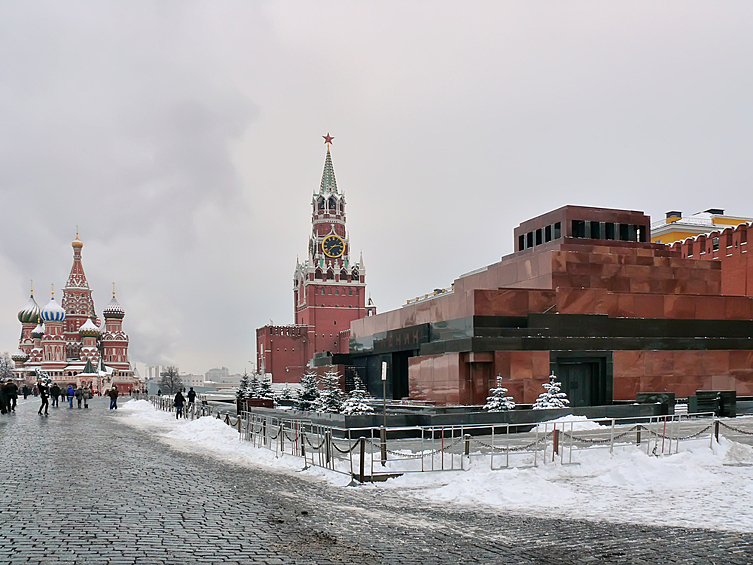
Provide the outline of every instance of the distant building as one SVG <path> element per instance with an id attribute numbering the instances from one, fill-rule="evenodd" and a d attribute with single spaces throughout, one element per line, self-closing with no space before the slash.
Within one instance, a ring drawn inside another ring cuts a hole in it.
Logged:
<path id="1" fill-rule="evenodd" d="M 155 366 L 147 366 L 145 373 L 145 378 L 148 380 L 155 380 L 155 381 L 159 380 L 162 375 L 168 368 L 168 366 L 162 366 L 159 365 Z"/>
<path id="2" fill-rule="evenodd" d="M 185 374 L 180 374 L 181 381 L 185 387 L 203 387 L 205 382 L 205 376 L 201 375 L 184 373 Z"/>
<path id="3" fill-rule="evenodd" d="M 228 367 L 224 367 L 219 368 L 215 368 L 208 370 L 205 374 L 205 381 L 209 381 L 219 383 L 227 382 L 230 376 Z"/>
<path id="4" fill-rule="evenodd" d="M 129 338 L 122 328 L 125 312 L 115 297 L 114 288 L 112 298 L 102 313 L 102 318 L 97 317 L 91 292 L 80 257 L 83 246 L 77 235 L 73 243 L 73 264 L 59 304 L 55 301 L 53 290 L 50 302 L 41 309 L 34 299 L 33 288 L 28 304 L 17 314 L 22 327 L 18 351 L 12 355 L 18 376 L 27 381 L 34 381 L 40 372 L 50 377 L 52 381 L 64 384 L 88 385 L 99 391 L 115 384 L 123 392 L 139 387 L 139 379 L 135 376 L 128 357 Z"/>
<path id="5" fill-rule="evenodd" d="M 753 221 L 753 218 L 747 217 L 725 215 L 723 209 L 712 208 L 683 218 L 681 211 L 670 211 L 666 213 L 666 219 L 651 224 L 651 242 L 669 244 L 702 234 L 705 234 Z"/>

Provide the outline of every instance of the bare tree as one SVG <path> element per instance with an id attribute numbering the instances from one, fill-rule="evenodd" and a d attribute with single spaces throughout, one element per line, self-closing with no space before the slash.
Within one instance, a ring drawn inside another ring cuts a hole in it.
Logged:
<path id="1" fill-rule="evenodd" d="M 159 384 L 159 386 L 163 394 L 167 394 L 171 395 L 176 393 L 184 388 L 184 386 L 177 367 L 171 366 L 161 373 Z"/>
<path id="2" fill-rule="evenodd" d="M 13 371 L 15 367 L 15 364 L 10 357 L 9 353 L 6 352 L 0 355 L 0 378 L 4 381 L 8 379 L 14 379 L 15 375 Z"/>

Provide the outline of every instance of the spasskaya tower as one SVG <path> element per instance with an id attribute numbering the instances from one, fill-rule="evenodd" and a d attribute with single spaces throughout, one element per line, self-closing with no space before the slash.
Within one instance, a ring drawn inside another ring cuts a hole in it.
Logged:
<path id="1" fill-rule="evenodd" d="M 273 382 L 297 382 L 314 355 L 322 352 L 345 353 L 349 351 L 349 334 L 350 322 L 376 313 L 376 309 L 366 295 L 366 271 L 362 255 L 354 261 L 346 223 L 346 201 L 344 193 L 338 189 L 330 149 L 334 138 L 328 134 L 324 138 L 327 148 L 321 182 L 311 198 L 312 222 L 306 258 L 303 262 L 297 259 L 293 279 L 294 309 L 294 326 L 266 326 L 257 330 L 257 352 L 258 370 L 272 374 Z"/>

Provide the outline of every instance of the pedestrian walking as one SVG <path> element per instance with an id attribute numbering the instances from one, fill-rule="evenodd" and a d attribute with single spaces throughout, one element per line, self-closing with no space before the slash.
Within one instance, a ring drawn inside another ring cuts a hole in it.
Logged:
<path id="1" fill-rule="evenodd" d="M 174 404 L 176 411 L 176 419 L 181 417 L 183 413 L 183 407 L 185 403 L 185 399 L 182 394 L 180 390 L 176 394 L 174 400 Z"/>
<path id="2" fill-rule="evenodd" d="M 14 381 L 9 378 L 4 387 L 5 394 L 6 396 L 7 408 L 9 412 L 11 411 L 15 412 L 17 404 L 18 391 L 18 387 Z"/>
<path id="3" fill-rule="evenodd" d="M 118 391 L 117 386 L 113 384 L 111 389 L 107 393 L 110 398 L 110 410 L 115 409 L 117 409 L 117 405 Z"/>
<path id="4" fill-rule="evenodd" d="M 72 409 L 73 407 L 73 400 L 75 393 L 74 389 L 72 385 L 69 385 L 67 391 L 67 395 L 69 404 L 69 408 Z"/>
<path id="5" fill-rule="evenodd" d="M 196 392 L 194 391 L 193 387 L 190 387 L 190 389 L 187 394 L 188 400 L 188 404 L 189 408 L 194 404 L 196 396 Z"/>
<path id="6" fill-rule="evenodd" d="M 84 408 L 88 410 L 88 400 L 92 398 L 93 396 L 91 390 L 86 384 L 83 388 L 83 394 Z"/>
<path id="7" fill-rule="evenodd" d="M 28 385 L 25 384 L 22 389 L 22 391 L 24 395 L 24 400 L 26 400 L 29 394 L 29 389 Z"/>
<path id="8" fill-rule="evenodd" d="M 83 388 L 81 387 L 77 387 L 79 388 L 76 388 L 74 393 L 77 403 L 77 408 L 80 409 L 82 408 L 83 396 Z"/>
<path id="9" fill-rule="evenodd" d="M 158 389 L 157 393 L 158 394 L 156 395 L 161 397 L 162 394 L 161 389 Z"/>
<path id="10" fill-rule="evenodd" d="M 52 399 L 52 403 L 51 403 L 53 407 L 59 407 L 59 397 L 61 396 L 62 392 L 58 384 L 54 383 L 50 388 L 49 393 Z"/>
<path id="11" fill-rule="evenodd" d="M 44 409 L 44 415 L 47 416 L 49 404 L 48 399 L 49 391 L 47 387 L 40 379 L 37 384 L 37 388 L 38 394 L 41 399 L 41 405 L 37 414 L 41 415 Z"/>

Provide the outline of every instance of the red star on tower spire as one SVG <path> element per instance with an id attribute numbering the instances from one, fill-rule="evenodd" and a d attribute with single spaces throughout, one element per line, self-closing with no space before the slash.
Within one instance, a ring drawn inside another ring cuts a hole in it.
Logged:
<path id="1" fill-rule="evenodd" d="M 324 143 L 329 145 L 332 144 L 334 137 L 332 136 L 330 136 L 329 131 L 326 136 L 322 136 L 326 142 Z"/>

